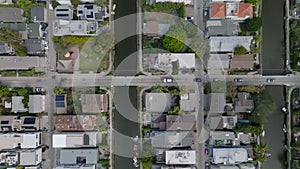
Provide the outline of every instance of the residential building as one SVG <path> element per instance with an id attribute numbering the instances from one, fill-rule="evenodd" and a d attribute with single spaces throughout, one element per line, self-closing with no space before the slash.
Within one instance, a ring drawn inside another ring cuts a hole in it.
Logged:
<path id="1" fill-rule="evenodd" d="M 10 55 L 14 55 L 15 53 L 15 49 L 10 46 L 10 45 L 6 43 L 0 42 L 0 55 L 6 54 Z"/>
<path id="2" fill-rule="evenodd" d="M 185 112 L 194 112 L 196 111 L 196 107 L 197 103 L 195 102 L 197 102 L 196 95 L 195 93 L 185 93 L 187 94 L 182 94 L 181 93 L 179 102 L 180 106 L 180 109 Z"/>
<path id="3" fill-rule="evenodd" d="M 60 20 L 55 20 L 53 24 L 53 35 L 56 36 L 65 36 L 69 35 L 82 36 L 97 36 L 98 34 L 98 23 L 95 21 L 77 20 L 66 20 L 58 19 Z"/>
<path id="4" fill-rule="evenodd" d="M 33 68 L 41 67 L 40 65 L 40 61 L 39 57 L 33 57 L 25 56 L 21 57 L 17 56 L 1 56 L 0 59 L 0 70 L 27 70 Z"/>
<path id="5" fill-rule="evenodd" d="M 212 151 L 212 161 L 210 161 L 214 164 L 224 164 L 228 165 L 233 164 L 237 164 L 251 161 L 252 159 L 248 157 L 248 154 L 247 149 L 243 148 L 213 148 Z"/>
<path id="6" fill-rule="evenodd" d="M 43 55 L 45 53 L 44 46 L 42 43 L 42 40 L 40 39 L 26 39 L 25 42 L 25 46 L 27 50 L 27 54 L 30 55 Z"/>
<path id="7" fill-rule="evenodd" d="M 107 8 L 105 7 L 101 7 L 94 4 L 81 4 L 77 6 L 77 17 L 82 20 L 97 21 L 104 21 L 104 19 L 108 17 Z"/>
<path id="8" fill-rule="evenodd" d="M 56 0 L 59 4 L 64 5 L 72 6 L 71 0 Z"/>
<path id="9" fill-rule="evenodd" d="M 41 163 L 42 161 L 42 148 L 37 148 L 39 149 L 33 149 L 19 152 L 19 154 L 20 160 L 19 165 L 24 166 L 28 166 L 37 165 Z"/>
<path id="10" fill-rule="evenodd" d="M 176 72 L 179 70 L 190 70 L 195 68 L 195 54 L 193 53 L 159 53 L 157 54 L 145 54 L 144 57 L 145 58 L 144 61 L 145 68 L 150 70 L 154 69 L 155 70 L 159 70 L 168 73 Z"/>
<path id="11" fill-rule="evenodd" d="M 251 113 L 254 108 L 254 100 L 252 98 L 250 93 L 243 92 L 240 92 L 237 94 L 237 98 L 233 98 L 234 112 L 238 113 L 243 112 Z"/>
<path id="12" fill-rule="evenodd" d="M 233 70 L 252 70 L 254 66 L 254 56 L 251 54 L 247 54 L 245 55 L 236 55 L 233 57 L 232 58 L 230 65 L 230 69 Z"/>
<path id="13" fill-rule="evenodd" d="M 29 95 L 29 113 L 41 113 L 45 111 L 45 95 Z"/>
<path id="14" fill-rule="evenodd" d="M 226 131 L 211 131 L 210 134 L 210 145 L 218 146 L 229 145 L 234 145 L 234 140 L 235 142 L 236 137 L 234 132 Z"/>
<path id="15" fill-rule="evenodd" d="M 234 165 L 212 165 L 210 169 L 240 169 L 240 168 Z"/>
<path id="16" fill-rule="evenodd" d="M 28 38 L 35 39 L 39 39 L 42 35 L 41 25 L 38 23 L 29 23 L 28 26 Z"/>
<path id="17" fill-rule="evenodd" d="M 22 8 L 6 7 L 0 7 L 0 22 L 25 22 L 26 18 L 24 17 L 23 16 L 24 10 Z"/>
<path id="18" fill-rule="evenodd" d="M 21 23 L 20 22 L 16 23 L 8 23 L 0 22 L 0 28 L 9 28 L 17 32 L 21 35 L 22 39 L 26 39 L 28 38 L 27 25 L 25 22 Z"/>
<path id="19" fill-rule="evenodd" d="M 57 19 L 72 20 L 73 18 L 73 11 L 70 5 L 60 5 L 56 7 L 54 13 L 55 19 Z"/>
<path id="20" fill-rule="evenodd" d="M 98 148 L 91 148 L 87 149 L 61 149 L 59 155 L 59 164 L 64 165 L 68 165 L 85 164 L 97 164 L 98 160 Z"/>
<path id="21" fill-rule="evenodd" d="M 76 148 L 85 147 L 96 147 L 97 145 L 97 132 L 66 132 L 62 133 L 56 133 L 52 135 L 52 138 L 53 148 L 73 148 L 78 147 Z"/>
<path id="22" fill-rule="evenodd" d="M 23 102 L 24 96 L 12 96 L 12 112 L 16 113 L 21 112 L 26 112 L 28 111 L 26 107 L 25 109 Z"/>
<path id="23" fill-rule="evenodd" d="M 162 130 L 166 130 L 166 115 L 164 114 L 158 113 L 160 114 L 152 114 L 151 119 L 151 128 L 153 129 Z"/>
<path id="24" fill-rule="evenodd" d="M 32 116 L 26 116 L 20 117 L 20 119 L 16 116 L 1 116 L 0 123 L 0 130 L 1 132 L 16 131 L 36 131 L 40 129 L 40 118 Z"/>
<path id="25" fill-rule="evenodd" d="M 165 158 L 166 162 L 164 162 L 168 165 L 192 165 L 196 164 L 196 151 L 192 150 L 170 150 L 165 152 Z"/>
<path id="26" fill-rule="evenodd" d="M 166 130 L 172 131 L 176 131 L 180 130 L 185 131 L 190 131 L 194 129 L 195 127 L 196 119 L 195 115 L 191 114 L 186 114 L 182 115 L 167 115 L 166 118 Z"/>
<path id="27" fill-rule="evenodd" d="M 81 102 L 82 113 L 94 113 L 107 112 L 108 110 L 108 95 L 106 94 L 81 94 L 80 100 Z"/>
<path id="28" fill-rule="evenodd" d="M 0 133 L 0 141 L 1 139 L 0 146 L 0 150 L 7 149 L 12 149 L 20 147 L 21 149 L 26 148 L 36 148 L 40 146 L 41 144 L 41 132 L 35 132 L 33 133 Z"/>
<path id="29" fill-rule="evenodd" d="M 226 74 L 229 68 L 231 57 L 232 59 L 232 54 L 230 53 L 226 53 L 224 54 L 210 54 L 210 56 L 207 64 L 208 74 L 215 75 L 221 75 Z"/>
<path id="30" fill-rule="evenodd" d="M 239 46 L 243 46 L 244 47 L 249 51 L 250 51 L 250 47 L 253 37 L 251 36 L 227 36 L 229 37 L 222 36 L 218 36 L 216 37 L 211 37 L 209 38 L 210 52 L 234 52 L 234 49 Z"/>
<path id="31" fill-rule="evenodd" d="M 168 131 L 162 132 L 156 131 L 152 131 L 151 136 L 151 144 L 153 148 L 160 148 L 169 149 L 175 147 L 188 147 L 192 145 L 193 143 L 193 136 L 191 132 L 187 131 L 179 131 L 181 132 L 175 131 Z"/>
<path id="32" fill-rule="evenodd" d="M 239 168 L 242 169 L 255 169 L 255 167 L 253 163 L 244 163 L 242 164 L 238 164 Z"/>
<path id="33" fill-rule="evenodd" d="M 33 6 L 35 7 L 31 7 L 31 21 L 34 22 L 46 22 L 47 16 L 46 12 L 47 10 L 42 6 Z"/>
<path id="34" fill-rule="evenodd" d="M 166 112 L 171 109 L 172 104 L 171 101 L 172 95 L 169 93 L 145 93 L 144 100 L 145 98 L 145 111 L 148 112 L 157 113 L 161 113 Z"/>
<path id="35" fill-rule="evenodd" d="M 234 116 L 227 116 L 215 115 L 211 115 L 210 117 L 209 115 L 208 121 L 209 119 L 209 123 L 210 129 L 215 130 L 231 129 L 232 130 L 236 125 L 237 121 L 237 117 L 236 115 Z"/>
<path id="36" fill-rule="evenodd" d="M 74 165 L 58 165 L 54 168 L 52 169 L 96 169 L 96 165 L 94 164 L 90 165 L 84 164 L 76 164 Z"/>
<path id="37" fill-rule="evenodd" d="M 13 3 L 12 0 L 0 0 L 0 4 L 12 4 Z"/>
<path id="38" fill-rule="evenodd" d="M 193 0 L 155 0 L 156 3 L 162 2 L 166 2 L 179 3 L 184 3 L 184 5 L 192 5 L 193 4 Z"/>
<path id="39" fill-rule="evenodd" d="M 66 114 L 67 112 L 67 95 L 65 94 L 58 94 L 60 95 L 56 95 L 55 98 L 56 110 L 57 114 Z"/>
<path id="40" fill-rule="evenodd" d="M 206 110 L 207 110 L 211 113 L 217 113 L 222 114 L 224 112 L 226 100 L 225 97 L 225 93 L 210 93 L 205 95 L 205 100 L 204 104 L 205 104 L 204 106 Z"/>
<path id="41" fill-rule="evenodd" d="M 54 125 L 56 130 L 59 131 L 97 131 L 98 129 L 98 123 L 97 125 L 98 120 L 98 116 L 94 115 L 59 115 L 55 117 L 55 123 Z"/>
<path id="42" fill-rule="evenodd" d="M 233 20 L 242 21 L 249 18 L 253 18 L 253 6 L 251 3 L 235 2 L 229 2 L 223 3 L 225 2 L 220 3 L 216 2 L 215 3 L 211 3 L 210 10 L 210 18 L 213 19 L 223 19 L 228 18 Z"/>
<path id="43" fill-rule="evenodd" d="M 170 27 L 170 24 L 166 23 L 161 23 L 157 21 L 149 21 L 143 24 L 143 34 L 149 37 L 158 38 L 160 38 L 168 32 Z"/>
<path id="44" fill-rule="evenodd" d="M 219 20 L 208 20 L 206 23 L 206 34 L 208 37 L 215 36 L 237 36 L 239 31 L 239 27 L 238 23 L 235 22 L 229 19 L 223 19 Z"/>
<path id="45" fill-rule="evenodd" d="M 16 152 L 0 152 L 0 165 L 1 169 L 3 167 L 14 167 L 18 165 L 19 165 L 19 154 Z"/>

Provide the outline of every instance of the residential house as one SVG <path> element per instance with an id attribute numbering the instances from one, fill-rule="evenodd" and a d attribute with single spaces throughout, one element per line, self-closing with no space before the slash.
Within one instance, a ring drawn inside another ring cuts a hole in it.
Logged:
<path id="1" fill-rule="evenodd" d="M 160 38 L 168 32 L 170 27 L 170 24 L 166 23 L 161 23 L 157 21 L 149 21 L 143 24 L 143 34 L 149 37 L 158 38 Z"/>
<path id="2" fill-rule="evenodd" d="M 166 130 L 166 115 L 164 114 L 158 113 L 160 114 L 152 114 L 151 119 L 151 128 L 153 129 L 162 130 Z"/>
<path id="3" fill-rule="evenodd" d="M 94 115 L 59 115 L 55 117 L 54 125 L 56 130 L 59 131 L 97 131 L 98 129 L 98 116 Z"/>
<path id="4" fill-rule="evenodd" d="M 104 19 L 108 17 L 107 8 L 105 7 L 101 7 L 94 4 L 81 4 L 77 6 L 77 17 L 82 20 L 97 21 L 104 21 Z"/>
<path id="5" fill-rule="evenodd" d="M 6 54 L 9 55 L 14 55 L 15 53 L 15 49 L 10 46 L 10 45 L 6 43 L 0 42 L 0 55 Z"/>
<path id="6" fill-rule="evenodd" d="M 252 159 L 248 157 L 248 153 L 246 148 L 242 148 L 238 147 L 239 148 L 213 148 L 212 151 L 212 158 L 211 162 L 214 164 L 224 164 L 229 165 L 243 163 L 247 162 L 252 161 Z"/>
<path id="7" fill-rule="evenodd" d="M 57 70 L 58 72 L 71 73 L 74 71 L 75 63 L 76 63 L 79 56 L 79 48 L 77 47 L 70 47 L 67 52 L 58 56 L 57 65 Z"/>
<path id="8" fill-rule="evenodd" d="M 210 134 L 210 145 L 219 146 L 230 145 L 234 145 L 234 144 L 236 137 L 234 132 L 226 131 L 211 131 Z"/>
<path id="9" fill-rule="evenodd" d="M 0 123 L 0 130 L 1 132 L 20 131 L 36 131 L 40 129 L 40 118 L 32 116 L 24 116 L 20 118 L 19 118 L 16 116 L 1 116 Z"/>
<path id="10" fill-rule="evenodd" d="M 98 160 L 98 148 L 88 148 L 90 149 L 84 148 L 86 149 L 61 149 L 59 152 L 59 164 L 63 165 L 67 165 L 84 164 L 97 164 Z"/>
<path id="11" fill-rule="evenodd" d="M 63 5 L 72 6 L 71 0 L 56 0 L 59 4 Z"/>
<path id="12" fill-rule="evenodd" d="M 94 113 L 107 112 L 108 110 L 108 95 L 106 94 L 81 94 L 80 100 L 81 102 L 82 113 Z"/>
<path id="13" fill-rule="evenodd" d="M 243 92 L 239 92 L 237 95 L 237 98 L 233 98 L 234 112 L 238 113 L 243 112 L 251 113 L 251 112 L 254 108 L 254 102 L 252 98 L 250 93 Z"/>
<path id="14" fill-rule="evenodd" d="M 232 53 L 236 47 L 241 46 L 245 47 L 248 51 L 250 51 L 250 47 L 253 37 L 251 36 L 225 36 L 218 36 L 216 37 L 211 37 L 209 38 L 210 52 L 225 52 Z"/>
<path id="15" fill-rule="evenodd" d="M 58 19 L 60 20 L 55 20 L 53 24 L 53 35 L 56 36 L 65 36 L 69 35 L 82 36 L 97 36 L 98 34 L 98 23 L 95 21 L 77 20 L 70 20 Z"/>
<path id="16" fill-rule="evenodd" d="M 180 70 L 190 70 L 195 68 L 195 54 L 193 53 L 160 53 L 156 54 L 146 54 L 142 57 L 144 57 L 144 66 L 147 70 L 147 68 L 150 70 L 159 70 L 168 73 L 176 72 Z"/>
<path id="17" fill-rule="evenodd" d="M 54 133 L 52 136 L 53 149 L 54 148 L 69 148 L 92 147 L 96 147 L 97 145 L 97 132 L 66 132 L 62 133 Z"/>
<path id="18" fill-rule="evenodd" d="M 192 150 L 170 150 L 165 152 L 165 163 L 168 165 L 195 165 L 196 163 L 196 151 Z"/>
<path id="19" fill-rule="evenodd" d="M 1 168 L 10 167 L 14 167 L 18 165 L 19 165 L 19 153 L 18 153 L 14 151 L 15 152 L 0 152 L 0 166 Z"/>
<path id="20" fill-rule="evenodd" d="M 236 125 L 237 121 L 237 117 L 236 115 L 234 116 L 226 116 L 216 115 L 212 115 L 208 117 L 210 129 L 215 130 L 231 129 L 232 130 Z"/>
<path id="21" fill-rule="evenodd" d="M 196 107 L 197 103 L 195 102 L 197 102 L 196 95 L 195 93 L 185 93 L 187 94 L 182 94 L 181 93 L 179 102 L 180 106 L 180 109 L 185 112 L 194 112 L 196 111 Z"/>
<path id="22" fill-rule="evenodd" d="M 25 42 L 25 46 L 27 50 L 27 54 L 30 55 L 43 55 L 45 53 L 44 46 L 42 43 L 42 40 L 40 39 L 26 39 Z"/>
<path id="23" fill-rule="evenodd" d="M 183 115 L 167 115 L 166 118 L 166 130 L 171 131 L 176 131 L 180 130 L 185 131 L 190 131 L 195 129 L 196 119 L 195 115 L 191 114 L 185 114 Z"/>
<path id="24" fill-rule="evenodd" d="M 32 68 L 36 68 L 40 67 L 39 57 L 31 57 L 25 56 L 21 57 L 17 56 L 1 56 L 0 59 L 0 70 L 27 70 Z"/>
<path id="25" fill-rule="evenodd" d="M 12 96 L 12 112 L 16 113 L 21 112 L 26 112 L 28 111 L 27 108 L 24 107 L 24 103 L 23 102 L 24 96 Z"/>
<path id="26" fill-rule="evenodd" d="M 210 56 L 207 65 L 208 74 L 215 75 L 221 75 L 226 74 L 229 68 L 231 57 L 232 59 L 232 54 L 230 53 L 226 53 L 224 54 L 210 54 Z"/>
<path id="27" fill-rule="evenodd" d="M 84 164 L 76 164 L 74 165 L 58 165 L 54 168 L 52 169 L 96 169 L 96 165 L 94 164 L 90 165 Z"/>
<path id="28" fill-rule="evenodd" d="M 71 6 L 67 5 L 60 5 L 56 7 L 54 11 L 55 20 L 56 19 L 71 20 L 73 19 L 73 8 L 72 10 Z"/>
<path id="29" fill-rule="evenodd" d="M 171 109 L 172 103 L 172 95 L 169 93 L 145 93 L 144 100 L 145 98 L 145 111 L 148 112 L 157 113 L 161 113 L 166 112 Z"/>
<path id="30" fill-rule="evenodd" d="M 168 149 L 175 147 L 188 147 L 192 145 L 193 143 L 193 136 L 191 132 L 187 131 L 179 131 L 181 132 L 175 131 L 167 131 L 163 132 L 159 131 L 152 131 L 151 136 L 151 144 L 153 148 L 157 148 Z"/>
<path id="31" fill-rule="evenodd" d="M 240 169 L 240 168 L 234 165 L 213 165 L 209 168 L 212 169 Z"/>
<path id="32" fill-rule="evenodd" d="M 12 0 L 0 0 L 0 4 L 12 4 L 13 3 Z"/>
<path id="33" fill-rule="evenodd" d="M 67 95 L 65 94 L 58 94 L 60 95 L 56 95 L 55 98 L 56 110 L 57 114 L 66 114 L 67 112 Z"/>
<path id="34" fill-rule="evenodd" d="M 29 23 L 28 26 L 28 38 L 34 39 L 38 39 L 42 36 L 41 25 L 38 23 Z"/>
<path id="35" fill-rule="evenodd" d="M 230 65 L 230 69 L 233 70 L 252 70 L 254 66 L 254 58 L 252 54 L 247 54 L 245 55 L 236 55 L 233 57 L 232 58 Z"/>
<path id="36" fill-rule="evenodd" d="M 41 132 L 36 132 L 32 133 L 26 132 L 28 133 L 0 133 L 0 141 L 1 139 L 0 146 L 0 150 L 7 149 L 11 149 L 18 148 L 18 147 L 22 149 L 35 148 L 39 147 L 41 144 Z"/>
<path id="37" fill-rule="evenodd" d="M 31 166 L 40 164 L 42 161 L 42 148 L 37 148 L 39 149 L 33 149 L 19 152 L 19 154 L 20 160 L 19 165 L 24 166 Z"/>
<path id="38" fill-rule="evenodd" d="M 24 10 L 22 8 L 6 7 L 0 7 L 0 22 L 25 22 L 26 18 L 24 17 L 23 16 Z"/>
<path id="39" fill-rule="evenodd" d="M 184 3 L 184 5 L 192 5 L 193 4 L 193 0 L 155 0 L 156 3 L 162 2 L 166 2 L 179 3 Z"/>
<path id="40" fill-rule="evenodd" d="M 31 21 L 34 22 L 46 22 L 47 16 L 46 12 L 47 10 L 42 6 L 33 6 L 35 7 L 31 7 Z"/>
<path id="41" fill-rule="evenodd" d="M 239 31 L 239 27 L 238 23 L 235 22 L 229 19 L 223 19 L 219 20 L 208 20 L 206 23 L 206 36 L 210 37 L 213 36 L 237 36 Z"/>
<path id="42" fill-rule="evenodd" d="M 216 3 L 211 3 L 210 10 L 210 18 L 213 19 L 223 19 L 228 18 L 233 20 L 242 21 L 249 18 L 253 18 L 253 7 L 252 3 L 236 2 L 220 2 L 222 3 L 214 2 Z"/>
<path id="43" fill-rule="evenodd" d="M 29 113 L 41 113 L 45 111 L 45 95 L 29 95 Z"/>
<path id="44" fill-rule="evenodd" d="M 207 110 L 211 113 L 217 113 L 222 114 L 224 112 L 226 100 L 225 97 L 225 93 L 210 93 L 205 95 L 205 103 L 204 101 L 205 105 L 204 106 L 206 110 Z"/>
<path id="45" fill-rule="evenodd" d="M 23 40 L 28 38 L 28 34 L 27 25 L 25 22 L 21 23 L 8 23 L 0 22 L 0 28 L 9 28 L 19 33 L 21 36 Z"/>

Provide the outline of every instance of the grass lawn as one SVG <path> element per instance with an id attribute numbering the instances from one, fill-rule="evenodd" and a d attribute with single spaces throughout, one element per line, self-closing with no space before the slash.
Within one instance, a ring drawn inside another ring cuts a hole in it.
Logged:
<path id="1" fill-rule="evenodd" d="M 80 55 L 79 62 L 79 67 L 81 71 L 94 71 L 98 72 L 107 69 L 109 65 L 109 56 L 107 55 L 101 56 L 97 56 L 93 55 L 89 57 L 81 56 Z"/>
<path id="2" fill-rule="evenodd" d="M 146 161 L 148 162 L 142 162 L 143 169 L 151 169 L 152 165 L 152 162 L 150 161 Z"/>

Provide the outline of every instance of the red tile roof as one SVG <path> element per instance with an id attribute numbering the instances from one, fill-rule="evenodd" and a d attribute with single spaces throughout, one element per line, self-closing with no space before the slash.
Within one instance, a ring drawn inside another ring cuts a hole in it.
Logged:
<path id="1" fill-rule="evenodd" d="M 250 16 L 248 17 L 253 18 L 253 7 L 251 3 L 239 3 L 239 6 L 237 16 L 240 18 L 245 18 L 246 16 Z"/>
<path id="2" fill-rule="evenodd" d="M 211 18 L 225 18 L 226 16 L 226 3 L 212 3 L 211 6 Z"/>

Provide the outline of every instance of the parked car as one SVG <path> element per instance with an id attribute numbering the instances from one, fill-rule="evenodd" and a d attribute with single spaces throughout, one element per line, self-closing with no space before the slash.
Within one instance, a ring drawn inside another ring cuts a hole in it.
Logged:
<path id="1" fill-rule="evenodd" d="M 201 82 L 202 81 L 201 78 L 195 78 L 194 81 L 197 82 Z"/>
<path id="2" fill-rule="evenodd" d="M 241 78 L 236 78 L 235 77 L 234 82 L 243 82 L 243 79 Z"/>
<path id="3" fill-rule="evenodd" d="M 36 87 L 35 89 L 34 87 L 34 92 L 44 92 L 46 90 L 44 88 L 40 87 Z"/>
<path id="4" fill-rule="evenodd" d="M 50 49 L 49 48 L 48 44 L 44 44 L 44 49 L 46 50 Z"/>
<path id="5" fill-rule="evenodd" d="M 205 155 L 209 155 L 209 150 L 207 149 L 205 149 Z"/>
<path id="6" fill-rule="evenodd" d="M 266 80 L 266 82 L 271 83 L 275 81 L 275 79 L 272 79 L 270 78 Z"/>
<path id="7" fill-rule="evenodd" d="M 286 107 L 282 107 L 282 109 L 281 110 L 285 113 L 287 113 L 287 108 Z"/>
<path id="8" fill-rule="evenodd" d="M 163 78 L 163 82 L 166 83 L 172 83 L 173 82 L 173 78 L 169 77 L 165 77 L 167 78 Z"/>

